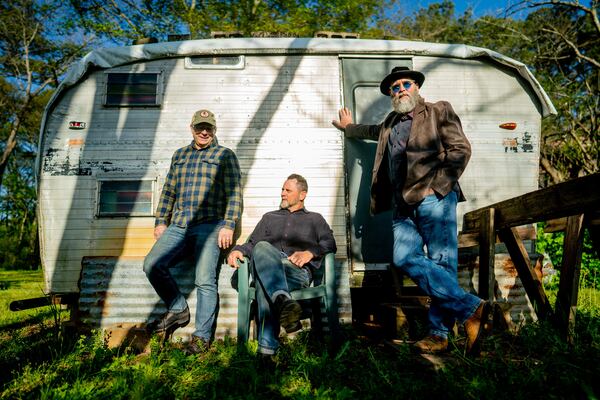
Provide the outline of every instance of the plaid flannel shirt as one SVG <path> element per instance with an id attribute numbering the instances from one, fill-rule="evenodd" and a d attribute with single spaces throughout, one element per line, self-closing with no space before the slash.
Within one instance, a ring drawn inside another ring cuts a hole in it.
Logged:
<path id="1" fill-rule="evenodd" d="M 240 219 L 242 210 L 241 175 L 238 161 L 234 152 L 213 142 L 209 147 L 199 150 L 194 147 L 193 143 L 176 151 L 172 158 L 170 168 L 163 187 L 156 213 L 156 225 L 163 224 L 168 225 L 172 223 L 182 227 L 194 222 L 214 222 L 224 220 L 224 227 L 234 229 L 236 222 Z"/>

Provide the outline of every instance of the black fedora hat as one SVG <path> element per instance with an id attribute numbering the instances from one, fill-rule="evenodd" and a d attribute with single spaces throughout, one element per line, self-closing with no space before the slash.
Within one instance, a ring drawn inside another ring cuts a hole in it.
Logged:
<path id="1" fill-rule="evenodd" d="M 424 81 L 425 77 L 421 72 L 412 70 L 405 66 L 399 66 L 393 68 L 390 74 L 385 77 L 382 81 L 380 85 L 380 90 L 383 95 L 389 96 L 390 92 L 390 87 L 393 82 L 399 79 L 404 78 L 409 78 L 413 80 L 418 84 L 419 88 L 421 88 Z"/>

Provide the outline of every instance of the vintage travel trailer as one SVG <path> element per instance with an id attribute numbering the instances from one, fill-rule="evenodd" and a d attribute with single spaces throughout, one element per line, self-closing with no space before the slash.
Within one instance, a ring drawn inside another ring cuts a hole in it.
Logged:
<path id="1" fill-rule="evenodd" d="M 556 112 L 540 84 L 522 63 L 486 49 L 463 45 L 379 40 L 308 38 L 234 38 L 179 41 L 95 50 L 73 65 L 46 108 L 41 129 L 38 160 L 39 228 L 46 292 L 57 295 L 74 295 L 78 298 L 75 317 L 80 322 L 114 331 L 132 329 L 165 311 L 142 271 L 142 260 L 153 244 L 153 214 L 174 150 L 191 142 L 189 125 L 192 114 L 203 107 L 212 110 L 217 118 L 219 143 L 236 151 L 243 175 L 244 210 L 237 241 L 243 242 L 263 214 L 278 207 L 281 184 L 290 173 L 304 174 L 309 184 L 306 208 L 321 213 L 333 228 L 339 249 L 336 255 L 340 319 L 348 323 L 352 317 L 351 289 L 361 287 L 371 271 L 386 271 L 391 259 L 390 215 L 368 216 L 369 187 L 375 142 L 347 139 L 330 124 L 342 105 L 351 108 L 356 122 L 379 123 L 390 109 L 389 99 L 379 93 L 379 81 L 395 66 L 403 65 L 423 72 L 426 77 L 421 93 L 427 101 L 448 100 L 462 120 L 463 128 L 472 145 L 472 159 L 460 182 L 469 201 L 459 205 L 459 214 L 537 189 L 541 118 Z M 237 296 L 230 283 L 232 269 L 224 265 L 219 278 L 220 306 L 216 336 L 236 335 Z M 501 296 L 521 298 L 510 312 L 515 321 L 531 314 L 531 308 L 510 271 L 495 273 L 512 293 Z M 184 259 L 177 273 L 195 311 L 195 296 Z M 461 284 L 477 287 L 473 271 L 468 268 L 461 274 Z M 184 337 L 193 331 L 192 325 L 177 332 Z"/>

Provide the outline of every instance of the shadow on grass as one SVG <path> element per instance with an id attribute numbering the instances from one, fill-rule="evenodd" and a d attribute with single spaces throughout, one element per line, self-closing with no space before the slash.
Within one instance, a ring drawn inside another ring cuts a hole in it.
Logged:
<path id="1" fill-rule="evenodd" d="M 327 337 L 314 337 L 309 330 L 302 332 L 292 340 L 285 340 L 272 363 L 266 364 L 255 357 L 257 342 L 251 342 L 239 350 L 235 339 L 218 340 L 205 354 L 187 355 L 181 342 L 161 344 L 156 337 L 151 340 L 149 353 L 140 353 L 128 348 L 108 349 L 100 332 L 81 337 L 64 335 L 61 343 L 52 334 L 52 329 L 39 329 L 18 337 L 18 346 L 11 341 L 8 347 L 19 360 L 18 373 L 13 370 L 4 384 L 0 397 L 87 399 L 91 398 L 196 399 L 343 399 L 424 398 L 461 399 L 467 398 L 526 399 L 545 397 L 567 399 L 598 398 L 600 386 L 597 378 L 600 374 L 600 319 L 580 313 L 578 317 L 577 345 L 570 346 L 563 342 L 551 327 L 541 324 L 531 324 L 524 327 L 519 334 L 496 333 L 484 343 L 482 355 L 476 358 L 464 357 L 459 339 L 452 339 L 452 350 L 445 354 L 440 368 L 432 368 L 406 344 L 391 346 L 384 340 L 370 338 L 350 327 L 345 327 L 342 340 L 334 347 Z M 0 368 L 5 371 L 15 367 L 2 349 Z M 3 350 L 9 341 L 2 333 L 1 345 Z"/>
<path id="2" fill-rule="evenodd" d="M 0 334 L 7 332 L 18 330 L 40 324 L 44 321 L 52 319 L 54 315 L 54 311 L 50 309 L 50 306 L 47 306 L 46 309 L 41 310 L 38 314 L 29 317 L 23 320 L 17 322 L 9 323 L 5 325 L 0 325 Z"/>

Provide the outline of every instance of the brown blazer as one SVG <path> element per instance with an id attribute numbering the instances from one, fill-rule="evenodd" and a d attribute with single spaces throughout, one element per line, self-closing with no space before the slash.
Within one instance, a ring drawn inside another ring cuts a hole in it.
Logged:
<path id="1" fill-rule="evenodd" d="M 459 201 L 465 201 L 464 196 L 458 185 L 458 180 L 470 159 L 471 147 L 462 129 L 460 120 L 448 102 L 444 101 L 429 103 L 421 99 L 414 110 L 411 130 L 407 145 L 407 174 L 402 195 L 407 204 L 416 204 L 424 198 L 430 188 L 444 197 L 457 185 L 459 192 Z M 387 146 L 391 129 L 400 115 L 392 111 L 380 125 L 371 125 L 349 124 L 345 129 L 345 136 L 351 138 L 364 138 L 378 140 L 378 144 L 372 174 L 370 212 L 374 214 L 389 210 L 392 204 L 392 188 L 388 172 L 388 155 Z"/>

